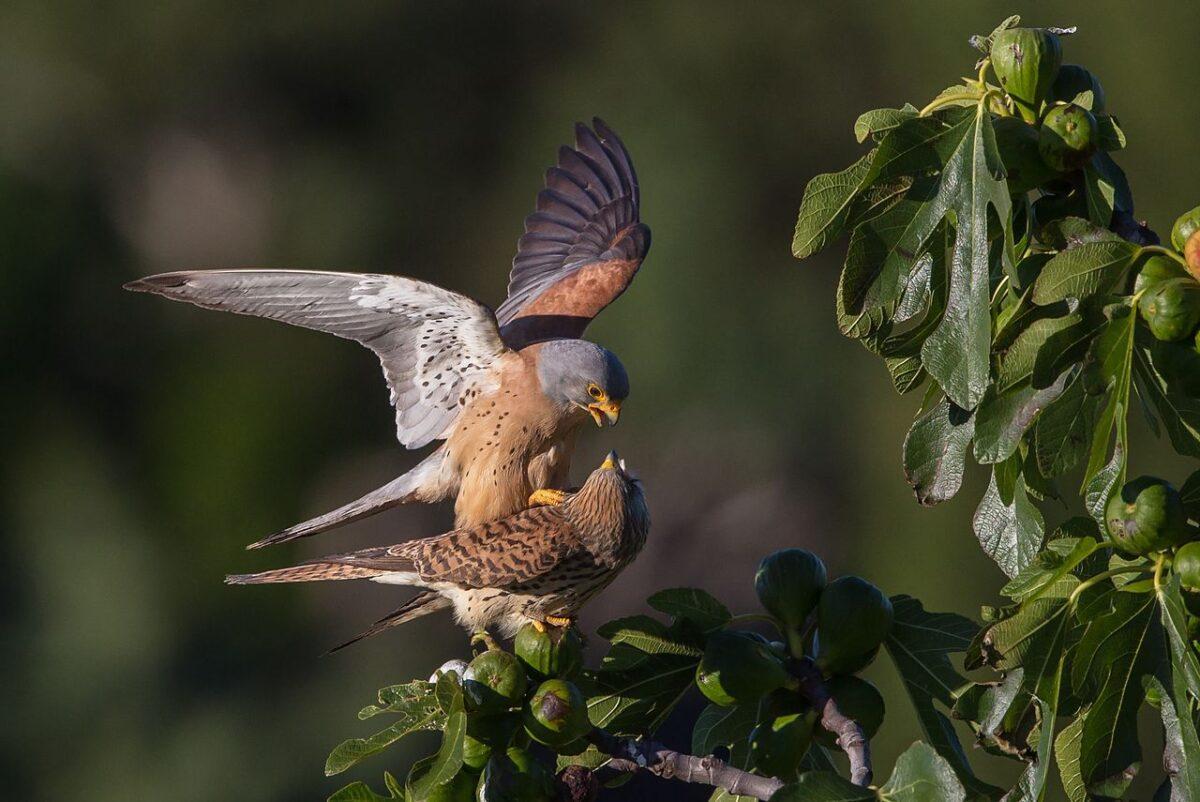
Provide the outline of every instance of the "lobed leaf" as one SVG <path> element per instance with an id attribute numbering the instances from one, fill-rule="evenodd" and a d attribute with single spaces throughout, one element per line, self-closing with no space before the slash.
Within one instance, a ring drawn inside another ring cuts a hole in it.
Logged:
<path id="1" fill-rule="evenodd" d="M 854 201 L 871 169 L 873 154 L 869 154 L 841 172 L 818 175 L 811 180 L 806 188 L 800 209 L 792 245 L 792 254 L 799 259 L 806 258 L 820 251 L 841 234 Z"/>
<path id="2" fill-rule="evenodd" d="M 974 434 L 975 424 L 974 414 L 962 410 L 947 400 L 944 400 L 917 418 L 904 440 L 903 461 L 906 480 L 913 489 L 920 504 L 930 506 L 952 498 L 961 487 L 967 451 Z"/>
<path id="3" fill-rule="evenodd" d="M 1010 578 L 1016 576 L 1028 566 L 1041 546 L 1044 533 L 1044 522 L 1041 514 L 1028 496 L 1024 478 L 1017 477 L 1010 498 L 1007 502 L 1002 496 L 997 478 L 998 469 L 994 469 L 987 489 L 973 517 L 973 529 L 984 551 Z"/>
<path id="4" fill-rule="evenodd" d="M 926 802 L 931 799 L 940 802 L 962 802 L 966 797 L 965 790 L 948 762 L 927 744 L 916 742 L 898 758 L 892 773 L 886 784 L 879 789 L 879 799 L 891 802 Z"/>
<path id="5" fill-rule="evenodd" d="M 676 588 L 659 591 L 649 597 L 648 603 L 652 608 L 680 619 L 691 621 L 703 631 L 709 631 L 723 626 L 731 620 L 731 614 L 726 606 L 706 591 L 695 588 Z"/>

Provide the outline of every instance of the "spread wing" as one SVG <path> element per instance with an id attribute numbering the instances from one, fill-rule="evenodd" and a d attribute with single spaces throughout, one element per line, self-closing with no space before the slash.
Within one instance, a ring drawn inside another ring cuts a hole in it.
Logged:
<path id="1" fill-rule="evenodd" d="M 544 189 L 538 194 L 536 211 L 527 217 L 511 272 L 507 298 L 497 311 L 503 338 L 513 348 L 553 337 L 579 337 L 593 318 L 629 286 L 650 246 L 650 229 L 639 221 L 640 198 L 637 178 L 628 152 L 614 133 L 599 119 L 593 120 L 594 130 L 577 123 L 575 148 L 561 147 L 558 165 L 547 170 Z"/>
<path id="2" fill-rule="evenodd" d="M 446 582 L 469 588 L 506 588 L 517 586 L 546 574 L 579 547 L 579 541 L 560 508 L 553 506 L 532 508 L 508 517 L 473 528 L 455 530 L 439 536 L 314 560 L 319 563 L 332 563 L 377 571 L 413 573 L 424 583 Z"/>
<path id="3" fill-rule="evenodd" d="M 127 284 L 127 289 L 152 293 L 208 308 L 268 318 L 354 340 L 373 350 L 381 361 L 395 410 L 398 440 L 408 448 L 417 448 L 448 435 L 466 399 L 493 386 L 495 361 L 506 352 L 492 310 L 477 301 L 421 281 L 391 275 L 285 270 L 215 270 L 174 272 L 147 277 Z"/>

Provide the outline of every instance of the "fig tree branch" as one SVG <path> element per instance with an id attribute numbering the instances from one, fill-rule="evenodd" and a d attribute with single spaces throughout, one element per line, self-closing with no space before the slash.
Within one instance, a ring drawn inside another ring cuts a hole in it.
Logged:
<path id="1" fill-rule="evenodd" d="M 759 776 L 732 766 L 713 756 L 697 757 L 672 750 L 655 741 L 616 736 L 596 727 L 587 738 L 597 749 L 613 758 L 607 765 L 611 769 L 622 772 L 646 771 L 660 777 L 721 788 L 735 795 L 750 796 L 760 800 L 768 800 L 783 784 L 779 779 Z"/>
<path id="2" fill-rule="evenodd" d="M 799 691 L 821 716 L 820 721 L 821 726 L 836 737 L 838 745 L 847 755 L 850 764 L 851 782 L 860 786 L 868 786 L 873 779 L 869 742 L 859 724 L 842 713 L 829 693 L 819 670 L 811 658 L 806 657 L 794 663 L 793 672 L 799 681 Z"/>

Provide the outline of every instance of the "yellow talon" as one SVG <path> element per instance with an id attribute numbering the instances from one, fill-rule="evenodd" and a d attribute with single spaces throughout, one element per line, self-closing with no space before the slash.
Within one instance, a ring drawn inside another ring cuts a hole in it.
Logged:
<path id="1" fill-rule="evenodd" d="M 545 622 L 553 626 L 563 628 L 568 627 L 572 624 L 573 619 L 569 617 L 549 616 L 545 616 Z"/>
<path id="2" fill-rule="evenodd" d="M 533 492 L 528 499 L 529 506 L 555 506 L 561 503 L 565 499 L 568 494 L 564 491 L 560 490 L 541 488 Z"/>
<path id="3" fill-rule="evenodd" d="M 545 624 L 541 621 L 537 620 L 533 620 L 531 623 L 537 632 L 541 633 L 545 633 L 546 629 Z"/>

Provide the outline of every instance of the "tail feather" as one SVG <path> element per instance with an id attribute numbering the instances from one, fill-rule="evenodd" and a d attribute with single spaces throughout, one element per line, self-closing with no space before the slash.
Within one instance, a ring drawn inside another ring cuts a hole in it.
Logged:
<path id="1" fill-rule="evenodd" d="M 330 649 L 326 654 L 331 654 L 363 639 L 407 622 L 450 606 L 451 602 L 434 591 L 423 591 L 415 596 L 403 605 L 376 622 L 367 629 L 344 642 Z"/>
<path id="2" fill-rule="evenodd" d="M 381 570 L 332 562 L 313 562 L 280 569 L 270 570 L 258 573 L 226 575 L 225 584 L 238 585 L 344 580 L 373 578 L 389 572 Z"/>
<path id="3" fill-rule="evenodd" d="M 430 502 L 439 501 L 452 495 L 456 485 L 449 476 L 446 448 L 438 449 L 411 470 L 379 488 L 335 510 L 278 532 L 249 545 L 246 549 L 256 549 L 318 534 L 367 517 L 401 504 L 413 501 Z"/>

